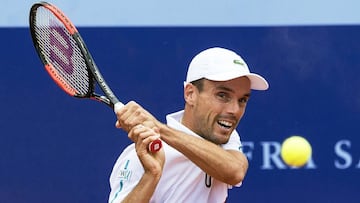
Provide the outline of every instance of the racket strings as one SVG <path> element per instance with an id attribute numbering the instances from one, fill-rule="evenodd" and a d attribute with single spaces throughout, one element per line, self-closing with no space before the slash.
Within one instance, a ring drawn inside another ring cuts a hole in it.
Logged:
<path id="1" fill-rule="evenodd" d="M 90 90 L 92 81 L 89 81 L 89 72 L 83 55 L 75 40 L 61 21 L 45 8 L 39 7 L 37 13 L 35 21 L 35 34 L 38 41 L 39 47 L 47 63 L 52 64 L 52 66 L 56 71 L 56 77 L 60 77 L 60 81 L 66 86 L 68 86 L 77 91 L 77 96 L 84 96 L 88 94 Z"/>

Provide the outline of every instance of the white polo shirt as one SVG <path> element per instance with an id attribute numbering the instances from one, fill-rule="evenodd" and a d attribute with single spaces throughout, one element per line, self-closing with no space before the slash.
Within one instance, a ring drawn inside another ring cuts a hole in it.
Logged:
<path id="1" fill-rule="evenodd" d="M 163 142 L 163 147 L 165 154 L 165 163 L 162 176 L 150 201 L 154 203 L 171 202 L 188 202 L 211 203 L 216 203 L 225 202 L 230 186 L 209 176 L 182 154 L 170 146 Z M 134 144 L 131 144 L 124 150 L 114 165 L 110 178 L 110 184 L 111 190 L 109 198 L 109 203 L 119 203 L 128 195 L 137 184 L 141 178 L 144 172 L 143 168 L 137 156 Z M 181 124 L 180 121 L 183 115 L 183 110 L 175 113 L 167 115 L 167 125 L 173 128 L 184 132 L 190 135 L 202 138 Z M 235 130 L 231 135 L 228 143 L 220 146 L 224 149 L 241 150 L 241 142 L 238 134 Z M 240 186 L 240 183 L 235 186 Z"/>

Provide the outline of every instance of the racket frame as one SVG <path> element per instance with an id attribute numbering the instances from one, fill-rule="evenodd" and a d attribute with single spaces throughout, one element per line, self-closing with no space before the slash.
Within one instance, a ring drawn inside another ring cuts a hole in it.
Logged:
<path id="1" fill-rule="evenodd" d="M 30 26 L 31 35 L 34 46 L 42 62 L 45 66 L 45 69 L 60 88 L 70 95 L 79 98 L 89 98 L 103 103 L 107 105 L 112 108 L 115 112 L 125 104 L 120 102 L 111 89 L 107 84 L 104 79 L 93 59 L 83 39 L 77 29 L 67 16 L 59 9 L 55 6 L 43 1 L 33 4 L 30 10 L 29 20 Z M 39 7 L 43 7 L 47 9 L 55 15 L 64 25 L 71 36 L 75 41 L 84 57 L 86 65 L 88 69 L 89 85 L 88 94 L 84 95 L 76 94 L 76 90 L 70 87 L 66 82 L 61 82 L 62 78 L 57 76 L 58 74 L 56 70 L 52 67 L 53 65 L 46 60 L 45 56 L 41 53 L 41 49 L 38 44 L 36 35 L 33 27 L 36 16 L 36 11 Z M 149 151 L 154 152 L 152 153 L 159 151 L 162 147 L 162 141 L 158 139 L 149 144 Z M 96 81 L 103 92 L 104 92 L 105 96 L 101 95 L 95 93 Z"/>
<path id="2" fill-rule="evenodd" d="M 83 39 L 77 29 L 67 16 L 59 9 L 55 6 L 46 2 L 40 2 L 33 5 L 30 10 L 30 15 L 29 19 L 31 34 L 34 45 L 41 60 L 45 66 L 45 68 L 54 81 L 67 93 L 72 96 L 80 98 L 88 98 L 104 103 L 113 109 L 115 104 L 120 103 L 118 106 L 122 106 L 120 102 L 111 89 L 107 84 L 94 61 L 92 56 L 89 51 Z M 65 27 L 77 44 L 79 49 L 84 57 L 86 65 L 88 69 L 89 79 L 89 87 L 88 94 L 84 95 L 81 95 L 74 93 L 77 92 L 67 85 L 63 85 L 67 83 L 61 82 L 61 77 L 57 77 L 57 72 L 52 68 L 52 64 L 48 62 L 41 52 L 41 50 L 38 43 L 36 43 L 37 37 L 33 28 L 34 23 L 36 16 L 36 11 L 39 7 L 43 7 L 47 9 L 51 12 L 63 23 Z M 95 93 L 95 88 L 96 84 L 94 80 L 95 79 L 105 96 Z"/>

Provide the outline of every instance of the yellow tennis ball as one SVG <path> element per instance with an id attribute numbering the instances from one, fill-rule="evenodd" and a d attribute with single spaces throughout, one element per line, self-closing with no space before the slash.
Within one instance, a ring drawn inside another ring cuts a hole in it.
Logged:
<path id="1" fill-rule="evenodd" d="M 284 162 L 288 165 L 292 167 L 300 167 L 306 164 L 310 158 L 312 153 L 312 148 L 309 142 L 304 138 L 300 136 L 292 136 L 286 139 L 285 139 L 283 143 L 282 142 L 281 152 L 281 156 Z"/>

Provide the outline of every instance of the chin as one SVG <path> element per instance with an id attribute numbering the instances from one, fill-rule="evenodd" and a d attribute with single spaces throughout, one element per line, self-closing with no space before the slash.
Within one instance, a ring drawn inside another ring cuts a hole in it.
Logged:
<path id="1" fill-rule="evenodd" d="M 218 135 L 216 139 L 214 139 L 213 143 L 220 145 L 228 143 L 229 139 L 229 136 L 225 136 L 227 137 L 225 138 L 222 136 L 221 135 L 219 139 Z"/>

